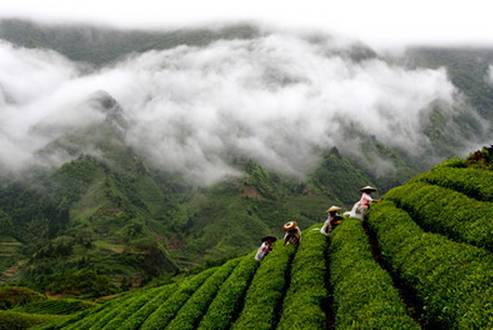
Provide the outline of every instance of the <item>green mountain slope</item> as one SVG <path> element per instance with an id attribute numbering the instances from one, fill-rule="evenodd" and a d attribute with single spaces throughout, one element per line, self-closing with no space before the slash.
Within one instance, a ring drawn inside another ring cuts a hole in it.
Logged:
<path id="1" fill-rule="evenodd" d="M 332 203 L 348 205 L 359 196 L 354 192 L 340 194 L 348 186 L 361 186 L 372 182 L 371 178 L 352 161 L 344 157 L 335 149 L 326 152 L 323 160 L 305 180 L 288 177 L 269 170 L 252 161 L 241 158 L 232 161 L 245 176 L 227 179 L 210 187 L 198 187 L 185 181 L 182 177 L 150 167 L 125 142 L 127 122 L 119 105 L 107 92 L 99 91 L 88 98 L 106 117 L 98 124 L 72 131 L 58 138 L 38 152 L 38 157 L 49 159 L 58 155 L 68 156 L 74 159 L 53 170 L 38 169 L 22 180 L 6 178 L 0 188 L 1 232 L 3 245 L 8 247 L 0 257 L 3 282 L 14 283 L 51 293 L 85 297 L 106 295 L 142 285 L 155 277 L 170 276 L 179 271 L 210 263 L 216 263 L 245 253 L 255 248 L 258 237 L 278 230 L 288 219 L 295 218 L 305 226 L 323 220 L 325 209 Z M 98 151 L 99 157 L 85 155 L 88 149 Z M 47 129 L 39 125 L 38 130 Z"/>
<path id="2" fill-rule="evenodd" d="M 157 329 L 195 329 L 293 329 L 356 328 L 360 329 L 477 328 L 490 328 L 493 324 L 493 257 L 486 240 L 468 241 L 458 234 L 469 232 L 468 224 L 477 224 L 478 232 L 488 232 L 488 227 L 481 227 L 483 213 L 460 213 L 477 196 L 482 196 L 478 203 L 488 203 L 487 179 L 491 174 L 491 149 L 486 148 L 466 159 L 448 161 L 394 189 L 384 196 L 383 200 L 372 205 L 367 222 L 346 218 L 328 238 L 319 233 L 320 223 L 305 228 L 299 248 L 283 247 L 281 240 L 275 244 L 274 249 L 262 262 L 256 262 L 251 253 L 170 284 L 129 294 L 67 319 L 53 321 L 44 325 L 44 329 L 88 329 L 92 328 Z M 455 216 L 448 213 L 445 202 L 439 206 L 441 189 L 449 189 L 448 195 L 453 197 Z M 435 200 L 421 197 L 413 201 L 414 194 L 422 194 L 422 186 L 437 188 Z M 425 221 L 429 210 L 439 210 L 433 216 L 439 225 Z M 446 226 L 453 225 L 456 219 L 465 224 L 452 231 Z M 449 222 L 440 220 L 441 213 L 449 218 Z M 421 208 L 418 204 L 425 201 L 429 208 Z M 476 190 L 469 180 L 478 180 Z M 402 199 L 413 211 L 409 212 Z M 399 194 L 409 186 L 409 191 Z"/>
<path id="3" fill-rule="evenodd" d="M 340 194 L 346 186 L 361 186 L 372 182 L 371 178 L 355 164 L 334 149 L 325 153 L 324 159 L 306 180 L 295 179 L 272 172 L 251 161 L 236 160 L 236 166 L 246 174 L 242 177 L 231 178 L 210 187 L 196 187 L 175 175 L 151 168 L 124 143 L 125 121 L 118 118 L 118 106 L 104 92 L 102 102 L 108 112 L 107 119 L 98 126 L 71 133 L 56 140 L 38 153 L 42 157 L 50 157 L 59 153 L 69 154 L 76 158 L 52 172 L 41 171 L 22 181 L 7 180 L 0 190 L 0 208 L 5 212 L 2 236 L 13 236 L 12 251 L 17 254 L 5 256 L 2 270 L 6 271 L 21 262 L 14 276 L 8 281 L 53 293 L 88 296 L 104 295 L 141 285 L 155 277 L 171 275 L 181 270 L 238 256 L 254 248 L 258 237 L 278 230 L 288 219 L 295 218 L 305 226 L 323 220 L 325 208 L 332 203 L 348 205 L 359 196 L 355 192 Z M 101 158 L 85 156 L 84 151 L 88 145 L 101 151 Z M 13 247 L 23 243 L 22 253 Z"/>
<path id="4" fill-rule="evenodd" d="M 259 237 L 278 232 L 281 225 L 294 217 L 305 228 L 322 221 L 327 207 L 333 203 L 348 207 L 359 197 L 358 187 L 368 184 L 376 185 L 384 192 L 430 166 L 437 159 L 448 157 L 474 142 L 488 140 L 490 133 L 480 121 L 491 122 L 493 91 L 484 78 L 493 57 L 491 50 L 441 49 L 420 49 L 409 50 L 403 61 L 417 67 L 445 67 L 453 83 L 465 97 L 456 117 L 448 117 L 446 105 L 434 103 L 431 115 L 422 118 L 423 138 L 431 141 L 420 156 L 413 155 L 412 151 L 389 147 L 351 121 L 342 121 L 346 141 L 364 141 L 355 154 L 336 150 L 320 150 L 321 161 L 302 178 L 289 177 L 237 155 L 231 155 L 231 163 L 244 176 L 232 177 L 208 187 L 195 186 L 179 175 L 154 168 L 126 143 L 125 135 L 129 124 L 118 102 L 103 90 L 88 96 L 88 102 L 106 118 L 96 125 L 73 130 L 51 142 L 36 155 L 41 159 L 72 159 L 55 169 L 36 168 L 21 178 L 3 177 L 0 186 L 0 283 L 22 285 L 48 294 L 93 298 L 143 286 L 153 280 L 160 284 L 181 271 L 212 266 L 245 254 L 255 248 Z M 250 285 L 263 286 L 262 280 L 253 278 L 258 265 L 242 260 L 229 276 L 239 276 L 242 285 L 233 288 L 212 286 L 212 290 L 233 290 L 221 298 L 232 306 L 230 312 L 240 328 L 251 322 L 285 327 L 296 322 L 295 311 L 305 304 L 294 283 L 305 281 L 305 272 L 296 270 L 303 256 L 314 258 L 312 278 L 324 277 L 326 291 L 322 296 L 307 298 L 317 300 L 331 312 L 311 306 L 313 322 L 349 324 L 341 315 L 351 315 L 357 325 L 362 324 L 352 313 L 373 304 L 365 313 L 376 316 L 375 325 L 380 324 L 379 310 L 395 304 L 398 299 L 394 287 L 406 286 L 422 301 L 429 284 L 417 288 L 416 281 L 424 281 L 417 275 L 395 276 L 405 270 L 389 256 L 390 250 L 381 251 L 385 256 L 359 254 L 351 257 L 361 261 L 361 268 L 327 257 L 333 247 L 352 255 L 342 243 L 338 246 L 334 235 L 334 245 L 326 241 L 306 243 L 298 251 L 280 250 L 288 254 L 272 258 L 285 265 L 276 272 L 290 275 L 271 284 L 279 293 L 266 302 L 271 313 L 261 320 L 251 320 L 257 313 L 251 302 L 264 297 L 250 290 Z M 492 249 L 491 200 L 491 151 L 485 150 L 464 161 L 450 161 L 393 190 L 386 195 L 387 207 L 405 212 L 420 229 L 456 243 L 486 251 Z M 220 39 L 252 38 L 262 33 L 253 27 L 242 25 L 213 30 L 201 29 L 165 32 L 124 31 L 95 27 L 46 26 L 15 20 L 1 20 L 0 38 L 21 46 L 54 49 L 73 60 L 91 63 L 96 69 L 136 52 L 187 45 L 204 45 Z M 351 302 L 347 286 L 357 288 L 355 282 L 364 271 L 386 285 L 381 294 L 389 303 L 383 307 L 373 300 L 347 305 L 326 300 L 332 295 Z M 407 310 L 423 325 L 460 322 L 447 313 L 425 315 L 426 301 L 415 307 L 406 302 L 390 317 L 410 326 Z M 145 321 L 153 305 L 143 304 L 146 299 L 142 297 L 129 304 L 141 314 L 120 314 L 118 321 L 134 315 L 132 326 Z M 201 317 L 196 315 L 190 326 L 211 327 L 219 318 L 221 300 L 212 299 L 211 304 L 217 312 L 204 316 L 205 323 L 199 324 Z M 378 56 L 370 48 L 360 46 L 346 51 L 355 62 Z M 369 230 L 373 251 L 378 251 L 378 222 L 370 222 Z M 355 278 L 338 276 L 338 266 L 353 269 L 358 269 Z M 184 316 L 167 315 L 173 327 L 184 326 Z M 359 226 L 355 225 L 350 232 L 367 244 Z M 185 296 L 175 297 L 185 305 L 194 291 L 188 287 Z M 203 301 L 195 297 L 192 305 L 205 312 Z M 41 123 L 34 130 L 50 132 L 50 125 Z M 310 255 L 312 245 L 324 250 L 322 254 Z M 231 319 L 221 319 L 225 329 L 231 325 Z M 28 311 L 13 311 L 15 318 Z M 237 295 L 254 298 L 235 300 Z M 167 295 L 162 291 L 157 295 L 163 299 Z M 193 281 L 192 288 L 203 284 Z M 434 302 L 437 311 L 442 304 Z M 101 325 L 106 319 L 98 318 Z"/>
<path id="5" fill-rule="evenodd" d="M 73 132 L 59 138 L 39 152 L 39 157 L 49 157 L 58 153 L 70 154 L 77 158 L 53 171 L 41 170 L 24 180 L 9 181 L 0 188 L 0 204 L 11 224 L 10 235 L 23 244 L 22 253 L 12 262 L 23 261 L 12 281 L 45 291 L 75 295 L 103 295 L 139 285 L 153 277 L 176 272 L 178 268 L 169 255 L 166 246 L 158 239 L 163 232 L 153 228 L 152 212 L 157 199 L 159 203 L 163 196 L 143 164 L 123 142 L 125 122 L 115 101 L 106 93 L 98 93 L 92 100 L 100 102 L 107 119 L 98 125 Z M 88 147 L 97 148 L 101 153 L 101 159 L 84 156 L 84 149 Z"/>

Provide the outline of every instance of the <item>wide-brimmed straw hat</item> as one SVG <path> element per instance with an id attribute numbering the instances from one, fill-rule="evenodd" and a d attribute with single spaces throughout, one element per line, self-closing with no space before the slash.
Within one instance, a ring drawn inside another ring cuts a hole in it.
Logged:
<path id="1" fill-rule="evenodd" d="M 297 227 L 297 222 L 295 221 L 290 221 L 285 224 L 284 223 L 283 230 L 284 231 L 286 232 L 291 230 Z"/>
<path id="2" fill-rule="evenodd" d="M 334 212 L 338 212 L 342 210 L 340 207 L 336 206 L 332 206 L 326 211 L 327 213 Z"/>
<path id="3" fill-rule="evenodd" d="M 278 239 L 276 237 L 272 236 L 266 236 L 262 238 L 261 241 L 262 243 L 268 241 L 274 242 Z"/>
<path id="4" fill-rule="evenodd" d="M 368 191 L 369 192 L 373 192 L 377 191 L 377 189 L 371 186 L 366 186 L 362 188 L 359 190 L 362 192 Z"/>

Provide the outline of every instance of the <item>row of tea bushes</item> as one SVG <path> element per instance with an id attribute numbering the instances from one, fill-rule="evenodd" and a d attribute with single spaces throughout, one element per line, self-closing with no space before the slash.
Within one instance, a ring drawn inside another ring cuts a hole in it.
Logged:
<path id="1" fill-rule="evenodd" d="M 222 330 L 229 329 L 238 313 L 247 291 L 249 285 L 260 263 L 254 259 L 254 253 L 244 256 L 240 263 L 226 281 L 211 304 L 201 322 L 198 329 L 202 330 L 209 329 Z"/>
<path id="2" fill-rule="evenodd" d="M 331 278 L 334 288 L 334 309 L 336 317 L 335 325 L 337 329 L 361 329 L 365 328 L 372 329 L 420 329 L 419 325 L 408 315 L 405 305 L 402 301 L 398 291 L 394 288 L 391 276 L 375 261 L 370 248 L 369 241 L 360 221 L 355 219 L 347 219 L 333 231 L 330 250 L 331 266 Z"/>
<path id="3" fill-rule="evenodd" d="M 291 245 L 284 247 L 282 241 L 278 241 L 274 245 L 273 251 L 269 255 L 265 257 L 258 269 L 248 290 L 244 307 L 237 321 L 232 328 L 237 329 L 247 329 L 264 330 L 271 329 L 275 320 L 276 309 L 282 301 L 281 301 L 286 288 L 286 277 L 292 257 L 295 252 L 295 248 Z"/>
<path id="4" fill-rule="evenodd" d="M 316 225 L 309 228 L 303 232 L 303 239 L 292 262 L 289 287 L 282 306 L 282 313 L 278 329 L 321 329 L 325 327 L 326 317 L 324 309 L 328 296 L 325 280 L 327 271 L 326 267 L 325 254 L 327 246 L 327 241 L 325 236 L 320 233 L 320 225 Z"/>
<path id="5" fill-rule="evenodd" d="M 466 244 L 454 242 L 440 235 L 424 232 L 411 218 L 407 212 L 398 208 L 390 200 L 373 205 L 369 215 L 369 223 L 371 230 L 375 232 L 383 255 L 387 257 L 393 269 L 407 285 L 415 289 L 417 296 L 424 305 L 424 310 L 428 319 L 452 329 L 466 329 L 493 328 L 493 256 L 485 250 Z"/>
<path id="6" fill-rule="evenodd" d="M 142 325 L 141 329 L 151 330 L 152 329 L 163 329 L 175 316 L 179 310 L 200 286 L 211 276 L 217 271 L 217 268 L 210 268 L 181 283 L 177 291 L 168 298 L 165 303 L 152 313 L 149 317 Z"/>
<path id="7" fill-rule="evenodd" d="M 485 201 L 493 201 L 493 172 L 491 171 L 473 168 L 460 168 L 438 167 L 430 171 L 416 177 L 411 181 L 423 181 L 433 185 L 436 185 L 458 191 L 474 199 Z"/>
<path id="8" fill-rule="evenodd" d="M 400 186 L 389 191 L 384 197 L 394 202 L 400 207 L 409 212 L 415 221 L 419 222 L 424 229 L 443 234 L 454 240 L 468 243 L 493 250 L 493 204 L 475 200 L 453 190 L 420 182 L 414 182 Z"/>
<path id="9" fill-rule="evenodd" d="M 241 259 L 232 259 L 223 265 L 210 277 L 204 283 L 185 304 L 179 311 L 175 318 L 170 323 L 165 329 L 184 330 L 191 330 L 196 329 L 199 322 L 200 322 L 201 318 L 206 312 L 210 304 L 221 286 L 227 279 L 238 264 Z"/>

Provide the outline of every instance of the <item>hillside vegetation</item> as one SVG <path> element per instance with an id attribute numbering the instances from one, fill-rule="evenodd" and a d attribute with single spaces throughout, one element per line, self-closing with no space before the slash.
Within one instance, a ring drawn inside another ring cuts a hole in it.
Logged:
<path id="1" fill-rule="evenodd" d="M 240 177 L 232 177 L 208 187 L 198 187 L 176 174 L 152 168 L 130 148 L 126 146 L 124 137 L 127 124 L 119 104 L 107 92 L 99 91 L 90 97 L 90 101 L 99 105 L 107 119 L 95 126 L 65 135 L 55 140 L 39 152 L 39 157 L 49 157 L 60 152 L 72 154 L 74 159 L 53 170 L 38 169 L 21 180 L 5 177 L 0 188 L 0 282 L 25 286 L 44 292 L 84 298 L 107 295 L 141 286 L 155 278 L 169 278 L 178 272 L 199 266 L 218 264 L 226 260 L 246 253 L 255 247 L 258 236 L 277 230 L 287 219 L 295 217 L 307 225 L 322 220 L 324 207 L 330 203 L 349 204 L 359 195 L 353 191 L 338 194 L 346 185 L 357 186 L 371 182 L 369 175 L 334 149 L 324 152 L 323 159 L 305 180 L 289 177 L 263 167 L 252 161 L 238 156 L 232 157 L 232 162 L 244 175 Z M 89 144 L 102 151 L 101 157 L 90 157 L 83 153 Z"/>
<path id="2" fill-rule="evenodd" d="M 171 175 L 151 169 L 130 150 L 117 143 L 105 146 L 108 154 L 105 158 L 126 166 L 116 166 L 102 160 L 84 156 L 65 164 L 54 172 L 37 176 L 29 182 L 8 182 L 0 187 L 0 222 L 4 223 L 0 245 L 5 247 L 0 254 L 0 281 L 31 287 L 37 290 L 80 297 L 91 297 L 110 294 L 140 286 L 156 277 L 171 276 L 179 271 L 207 264 L 216 264 L 254 249 L 259 236 L 277 230 L 288 219 L 294 217 L 306 225 L 321 221 L 326 204 L 335 203 L 347 205 L 359 195 L 354 191 L 340 196 L 336 193 L 346 185 L 357 186 L 371 181 L 368 176 L 334 150 L 327 153 L 315 172 L 305 181 L 289 178 L 270 171 L 251 161 L 237 160 L 238 165 L 246 174 L 240 178 L 232 178 L 207 188 L 197 188 Z M 345 176 L 332 172 L 334 168 L 343 169 Z M 326 188 L 326 183 L 333 181 L 334 185 Z"/>
<path id="3" fill-rule="evenodd" d="M 373 60 L 405 68 L 445 68 L 459 96 L 451 109 L 441 102 L 433 102 L 419 121 L 422 135 L 418 140 L 428 141 L 419 152 L 394 145 L 364 129 L 349 117 L 334 118 L 342 135 L 340 149 L 320 147 L 315 151 L 320 158 L 296 177 L 285 175 L 282 170 L 261 165 L 244 154 L 228 153 L 224 162 L 242 176 L 227 177 L 220 182 L 206 186 L 197 185 L 181 173 L 154 167 L 152 159 L 129 147 L 132 122 L 127 116 L 131 113 L 106 91 L 94 90 L 82 101 L 101 116 L 101 122 L 54 134 L 49 143 L 36 152 L 36 160 L 66 159 L 66 163 L 54 168 L 31 168 L 17 177 L 2 172 L 0 188 L 0 284 L 23 286 L 51 295 L 61 295 L 83 299 L 112 294 L 144 286 L 149 282 L 164 283 L 177 273 L 199 267 L 214 266 L 249 252 L 256 247 L 258 237 L 276 231 L 289 218 L 296 218 L 306 227 L 322 221 L 326 205 L 335 204 L 348 207 L 358 198 L 357 187 L 374 183 L 384 192 L 430 166 L 438 159 L 449 157 L 470 144 L 490 139 L 492 133 L 482 121 L 492 122 L 493 89 L 486 79 L 493 54 L 491 49 L 410 48 L 399 60 L 379 54 L 366 45 L 351 41 L 344 47 L 325 45 L 332 37 L 307 34 L 301 38 L 327 50 L 326 56 L 348 60 L 358 66 Z M 43 24 L 15 19 L 0 19 L 0 41 L 20 47 L 55 51 L 72 60 L 87 75 L 124 63 L 127 59 L 149 51 L 191 46 L 199 49 L 218 42 L 228 43 L 232 40 L 250 40 L 276 35 L 276 31 L 250 24 L 242 24 L 155 31 L 115 29 L 100 26 Z M 491 250 L 490 211 L 488 207 L 493 195 L 490 175 L 477 167 L 462 166 L 434 172 L 387 196 L 428 230 L 448 235 L 455 240 Z M 435 210 L 442 204 L 464 203 L 458 219 L 452 206 L 439 215 Z M 41 121 L 33 130 L 52 136 L 53 127 Z M 476 219 L 463 226 L 459 217 L 472 217 Z M 274 72 L 273 78 L 283 80 L 282 76 Z"/>
<path id="4" fill-rule="evenodd" d="M 480 182 L 490 176 L 490 163 L 491 149 L 486 148 L 467 159 L 448 161 L 388 192 L 382 200 L 372 205 L 368 219 L 363 223 L 359 220 L 347 218 L 327 237 L 319 233 L 320 223 L 304 228 L 300 245 L 284 247 L 281 241 L 275 243 L 273 251 L 261 262 L 255 261 L 251 253 L 162 286 L 128 293 L 101 305 L 80 311 L 72 309 L 70 317 L 65 316 L 52 320 L 31 318 L 42 313 L 41 309 L 24 307 L 5 311 L 1 318 L 7 321 L 17 317 L 28 326 L 45 321 L 38 329 L 308 329 L 438 329 L 485 329 L 493 327 L 493 257 L 486 240 L 467 241 L 468 223 L 475 223 L 479 234 L 490 227 L 481 227 L 484 215 L 479 207 L 488 202 L 488 189 L 479 187 L 474 188 L 466 178 Z M 479 212 L 460 213 L 472 203 Z M 446 207 L 453 202 L 456 212 L 451 215 Z M 38 313 L 28 318 L 22 318 L 25 312 Z M 425 198 L 427 193 L 436 193 L 436 198 Z M 452 202 L 441 196 L 441 192 L 453 198 Z M 42 302 L 35 301 L 30 306 L 43 306 Z M 55 317 L 56 312 L 45 316 Z M 420 205 L 435 205 L 428 208 Z M 429 216 L 429 210 L 436 210 Z"/>

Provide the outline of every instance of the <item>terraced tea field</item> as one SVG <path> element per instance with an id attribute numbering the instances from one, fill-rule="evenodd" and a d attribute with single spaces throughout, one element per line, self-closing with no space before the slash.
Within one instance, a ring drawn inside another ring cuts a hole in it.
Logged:
<path id="1" fill-rule="evenodd" d="M 462 163 L 440 166 L 388 192 L 380 202 L 373 204 L 367 222 L 347 218 L 327 238 L 319 232 L 320 224 L 304 229 L 299 247 L 284 247 L 279 240 L 273 250 L 262 262 L 255 261 L 252 253 L 168 285 L 126 294 L 106 303 L 39 326 L 40 329 L 319 329 L 493 329 L 493 200 L 493 174 L 490 170 L 468 167 Z"/>
<path id="2" fill-rule="evenodd" d="M 21 243 L 14 239 L 10 237 L 4 237 L 0 236 L 0 284 L 9 278 L 15 275 L 15 268 L 14 257 L 19 251 L 22 245 Z"/>

